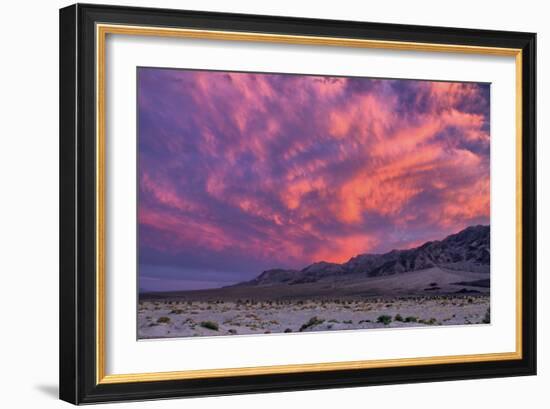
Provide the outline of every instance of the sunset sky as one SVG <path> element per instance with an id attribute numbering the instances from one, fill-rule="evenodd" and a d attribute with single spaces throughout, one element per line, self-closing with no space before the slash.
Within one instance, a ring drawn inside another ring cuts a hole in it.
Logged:
<path id="1" fill-rule="evenodd" d="M 253 278 L 267 268 L 301 268 L 317 261 L 343 262 L 360 253 L 377 253 L 417 246 L 429 240 L 440 239 L 473 224 L 489 224 L 490 84 L 223 72 L 138 68 L 139 203 L 138 208 L 140 289 L 145 290 L 173 290 L 217 287 Z"/>

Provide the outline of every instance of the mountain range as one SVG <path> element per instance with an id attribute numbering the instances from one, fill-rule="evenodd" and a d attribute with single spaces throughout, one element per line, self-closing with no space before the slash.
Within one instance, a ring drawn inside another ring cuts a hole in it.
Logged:
<path id="1" fill-rule="evenodd" d="M 249 281 L 239 283 L 232 286 L 265 286 L 285 284 L 290 285 L 335 281 L 352 278 L 356 279 L 378 277 L 437 268 L 456 271 L 462 271 L 480 273 L 489 273 L 490 265 L 490 226 L 478 225 L 469 227 L 440 241 L 429 241 L 418 247 L 404 250 L 395 250 L 382 254 L 360 254 L 341 264 L 322 261 L 314 263 L 300 270 L 275 268 L 264 271 L 255 278 Z"/>
<path id="2" fill-rule="evenodd" d="M 490 293 L 490 226 L 477 225 L 466 228 L 439 241 L 430 241 L 411 249 L 393 250 L 383 254 L 360 254 L 341 264 L 322 261 L 311 264 L 301 269 L 287 269 L 279 268 L 266 270 L 251 280 L 216 289 L 160 292 L 139 294 L 141 299 L 222 300 L 254 299 L 259 300 L 324 299 L 335 299 L 372 297 L 400 297 L 432 295 Z"/>

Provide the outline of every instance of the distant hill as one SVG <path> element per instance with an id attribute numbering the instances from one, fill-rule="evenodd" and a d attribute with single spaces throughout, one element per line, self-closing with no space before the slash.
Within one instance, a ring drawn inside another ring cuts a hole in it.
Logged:
<path id="1" fill-rule="evenodd" d="M 264 271 L 252 280 L 221 288 L 200 290 L 145 293 L 140 295 L 140 299 L 219 300 L 245 300 L 335 299 L 373 297 L 430 296 L 448 294 L 490 294 L 490 227 L 478 225 L 469 227 L 440 241 L 427 242 L 416 248 L 404 250 L 393 250 L 384 254 L 360 254 L 341 264 L 325 262 L 316 262 L 300 270 L 286 269 L 272 269 Z"/>
<path id="2" fill-rule="evenodd" d="M 436 267 L 451 270 L 481 273 L 489 273 L 490 265 L 490 226 L 477 225 L 469 227 L 440 241 L 431 241 L 415 248 L 404 250 L 393 250 L 384 254 L 360 254 L 341 264 L 325 262 L 316 262 L 300 270 L 284 269 L 274 269 L 266 270 L 252 280 L 236 284 L 229 287 L 242 286 L 266 286 L 283 284 L 292 285 L 310 283 L 346 280 L 353 277 L 354 279 L 386 276 L 429 269 Z"/>

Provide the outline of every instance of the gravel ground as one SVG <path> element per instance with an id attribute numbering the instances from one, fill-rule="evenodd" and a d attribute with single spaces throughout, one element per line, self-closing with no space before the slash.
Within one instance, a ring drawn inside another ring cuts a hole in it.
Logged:
<path id="1" fill-rule="evenodd" d="M 140 301 L 138 308 L 138 339 L 203 336 L 277 333 L 292 332 L 344 330 L 378 328 L 444 325 L 489 324 L 489 295 L 451 295 L 446 296 L 381 299 L 347 300 L 300 300 L 272 302 L 199 301 L 163 300 Z"/>

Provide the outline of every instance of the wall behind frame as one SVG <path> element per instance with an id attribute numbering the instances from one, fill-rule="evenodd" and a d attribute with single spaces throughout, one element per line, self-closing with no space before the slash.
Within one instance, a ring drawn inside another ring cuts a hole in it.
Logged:
<path id="1" fill-rule="evenodd" d="M 0 380 L 4 386 L 0 399 L 8 407 L 39 407 L 44 408 L 69 407 L 57 400 L 58 356 L 58 99 L 58 9 L 71 3 L 57 0 L 32 1 L 10 2 L 4 6 L 4 19 L 0 29 L 2 41 L 2 63 L 0 67 L 2 86 L 0 133 L 0 185 L 2 194 L 0 204 L 0 242 L 3 280 L 0 301 L 2 321 L 0 357 L 3 364 Z M 550 130 L 543 113 L 550 111 L 548 96 L 541 93 L 548 81 L 543 74 L 548 71 L 550 29 L 546 23 L 549 6 L 535 0 L 513 1 L 489 1 L 465 0 L 446 4 L 440 1 L 357 2 L 352 0 L 303 2 L 288 0 L 265 2 L 246 0 L 169 0 L 99 1 L 87 0 L 92 3 L 192 9 L 214 11 L 413 24 L 449 26 L 538 32 L 538 184 L 539 210 L 550 206 L 550 185 L 542 183 L 550 173 L 550 144 L 544 137 Z M 533 377 L 495 379 L 302 392 L 193 399 L 184 402 L 187 408 L 258 408 L 303 407 L 332 408 L 342 404 L 367 403 L 374 406 L 418 408 L 466 408 L 498 406 L 504 408 L 520 407 L 531 402 L 536 409 L 547 398 L 544 386 L 550 383 L 550 356 L 543 346 L 548 343 L 550 297 L 542 297 L 550 288 L 550 281 L 544 274 L 550 267 L 550 259 L 546 259 L 544 250 L 550 246 L 550 215 L 540 211 L 538 219 L 539 241 L 538 311 L 539 376 Z M 180 408 L 183 403 L 180 399 L 162 402 L 117 404 L 109 407 L 156 408 Z"/>

